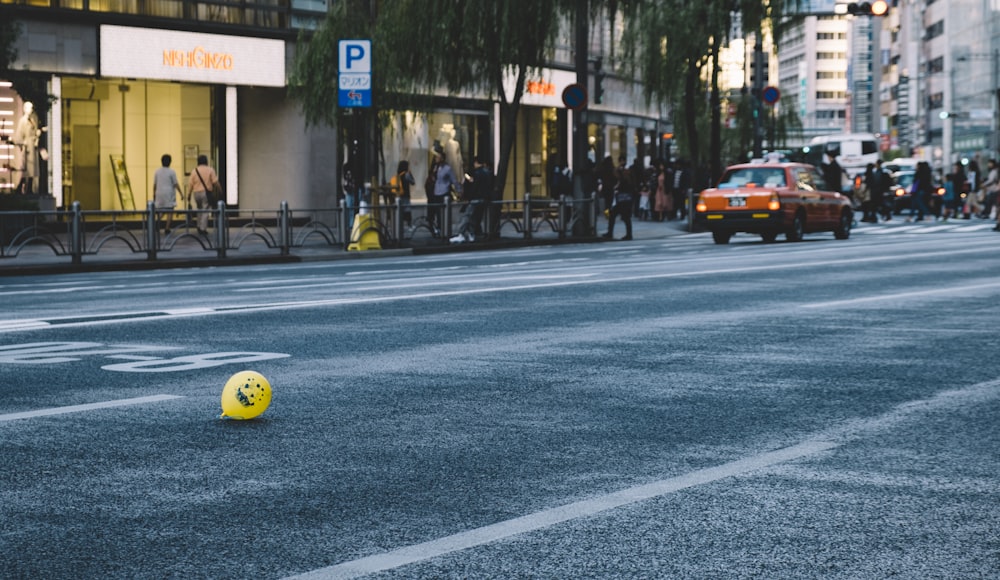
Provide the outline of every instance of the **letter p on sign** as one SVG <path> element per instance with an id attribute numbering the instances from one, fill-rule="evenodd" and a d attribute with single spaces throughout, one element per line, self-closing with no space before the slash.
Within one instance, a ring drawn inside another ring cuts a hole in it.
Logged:
<path id="1" fill-rule="evenodd" d="M 371 40 L 341 40 L 338 45 L 339 57 L 339 73 L 371 73 Z"/>

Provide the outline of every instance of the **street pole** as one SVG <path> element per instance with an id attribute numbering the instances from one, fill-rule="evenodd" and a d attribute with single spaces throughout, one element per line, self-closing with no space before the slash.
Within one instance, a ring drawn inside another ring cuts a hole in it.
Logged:
<path id="1" fill-rule="evenodd" d="M 754 125 L 753 158 L 762 158 L 762 133 L 761 116 L 762 112 L 761 101 L 761 94 L 764 88 L 763 59 L 763 49 L 761 32 L 757 32 L 753 55 L 755 72 L 751 94 L 754 114 Z"/>
<path id="2" fill-rule="evenodd" d="M 573 156 L 572 163 L 574 209 L 573 213 L 576 217 L 572 234 L 579 236 L 586 236 L 592 231 L 593 225 L 590 218 L 595 212 L 587 208 L 584 202 L 590 192 L 585 191 L 586 171 L 593 169 L 587 167 L 588 139 L 588 102 L 572 113 L 574 121 L 572 129 Z M 576 3 L 577 7 L 575 18 L 575 65 L 577 76 L 577 83 L 584 87 L 589 87 L 589 2 L 581 1 Z"/>

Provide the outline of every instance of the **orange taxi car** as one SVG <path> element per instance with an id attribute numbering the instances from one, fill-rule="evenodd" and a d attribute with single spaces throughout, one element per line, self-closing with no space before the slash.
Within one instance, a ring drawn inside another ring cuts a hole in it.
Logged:
<path id="1" fill-rule="evenodd" d="M 760 235 L 765 242 L 774 242 L 779 234 L 784 234 L 788 242 L 800 241 L 805 233 L 830 231 L 838 239 L 848 239 L 853 221 L 853 211 L 848 196 L 827 190 L 821 173 L 813 165 L 797 163 L 751 163 L 731 166 L 726 171 L 716 188 L 706 189 L 700 194 L 695 209 L 695 221 L 697 225 L 712 232 L 715 244 L 727 244 L 735 232 L 746 232 Z"/>

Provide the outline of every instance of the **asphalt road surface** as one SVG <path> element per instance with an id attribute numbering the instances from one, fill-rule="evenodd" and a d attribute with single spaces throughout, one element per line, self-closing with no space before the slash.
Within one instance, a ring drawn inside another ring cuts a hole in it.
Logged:
<path id="1" fill-rule="evenodd" d="M 746 235 L 717 247 L 706 233 L 661 240 L 273 266 L 24 277 L 0 280 L 0 377 L 0 577 L 25 579 L 96 578 L 994 578 L 1000 576 L 1000 318 L 999 235 L 989 232 L 912 235 L 902 232 L 837 241 L 824 233 L 801 243 L 764 244 Z M 261 372 L 273 385 L 273 403 L 260 418 L 247 421 L 219 420 L 222 386 L 243 368 Z"/>

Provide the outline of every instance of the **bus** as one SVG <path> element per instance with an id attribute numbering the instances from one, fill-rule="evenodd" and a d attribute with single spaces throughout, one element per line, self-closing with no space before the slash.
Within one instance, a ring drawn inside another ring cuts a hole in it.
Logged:
<path id="1" fill-rule="evenodd" d="M 860 173 L 864 173 L 868 163 L 874 164 L 879 158 L 879 140 L 876 135 L 864 133 L 843 133 L 814 137 L 807 146 L 803 150 L 807 162 L 819 168 L 824 162 L 824 155 L 827 150 L 834 149 L 838 150 L 838 162 L 845 171 L 852 177 Z"/>

